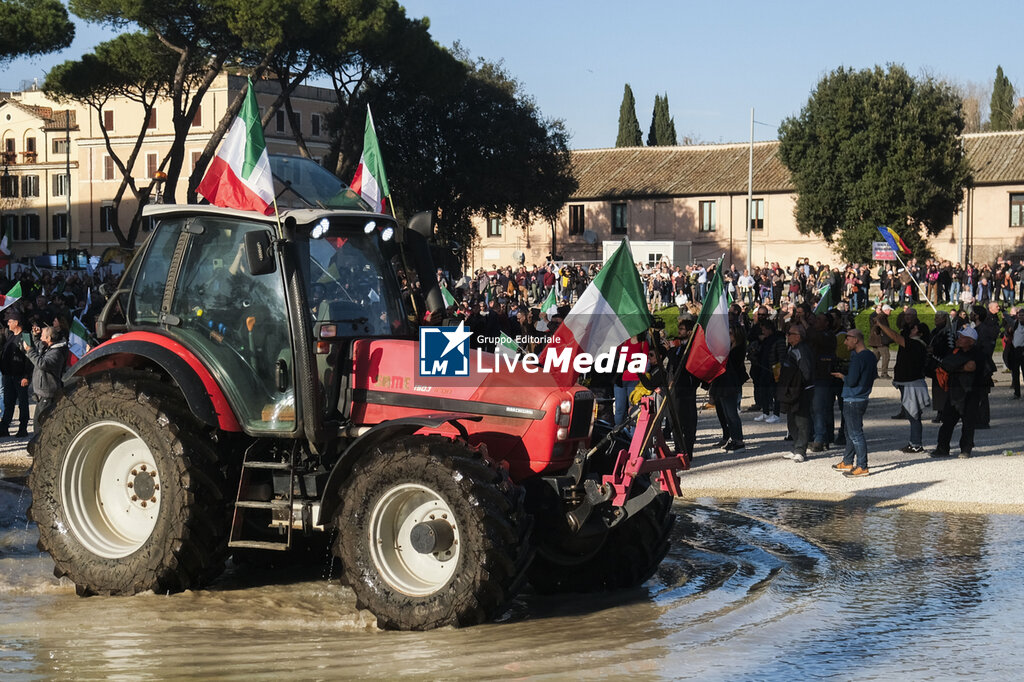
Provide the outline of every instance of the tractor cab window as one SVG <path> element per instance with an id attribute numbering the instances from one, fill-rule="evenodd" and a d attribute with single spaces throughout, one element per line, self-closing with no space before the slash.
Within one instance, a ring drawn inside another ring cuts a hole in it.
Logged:
<path id="1" fill-rule="evenodd" d="M 306 293 L 312 321 L 315 326 L 335 325 L 337 337 L 386 336 L 405 333 L 405 323 L 392 274 L 384 257 L 376 234 L 366 234 L 361 231 L 336 232 L 333 228 L 325 237 L 309 239 L 308 271 L 304 274 L 308 289 Z"/>
<path id="2" fill-rule="evenodd" d="M 188 347 L 196 349 L 208 362 L 241 422 L 251 431 L 293 431 L 296 425 L 293 366 L 285 292 L 280 271 L 263 275 L 252 275 L 248 271 L 243 238 L 247 232 L 267 230 L 267 225 L 240 221 L 236 219 L 206 216 L 193 220 L 173 300 L 171 312 L 180 319 L 180 324 L 169 327 L 168 333 L 183 337 Z"/>

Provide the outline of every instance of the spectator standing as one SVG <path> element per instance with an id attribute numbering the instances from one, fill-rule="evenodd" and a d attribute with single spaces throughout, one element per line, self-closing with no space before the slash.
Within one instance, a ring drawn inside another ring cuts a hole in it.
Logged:
<path id="1" fill-rule="evenodd" d="M 0 421 L 0 437 L 8 437 L 14 414 L 14 408 L 17 403 L 19 415 L 18 437 L 28 436 L 27 428 L 29 417 L 29 387 L 32 375 L 32 366 L 22 349 L 24 343 L 23 334 L 29 334 L 24 327 L 24 314 L 19 311 L 10 311 L 7 315 L 7 323 L 8 331 L 3 335 L 2 348 L 0 352 L 0 375 L 2 375 L 3 399 L 3 415 Z"/>
<path id="2" fill-rule="evenodd" d="M 933 457 L 950 457 L 950 441 L 957 421 L 961 421 L 960 458 L 969 458 L 973 449 L 975 426 L 983 383 L 988 381 L 987 362 L 977 345 L 978 335 L 973 327 L 964 327 L 958 336 L 954 350 L 942 360 L 938 372 L 939 382 L 948 386 L 949 396 L 942 413 L 936 448 L 929 454 Z"/>
<path id="3" fill-rule="evenodd" d="M 1013 391 L 1013 399 L 1021 399 L 1021 375 L 1024 370 L 1024 328 L 1024 308 L 1016 309 L 1013 321 L 1008 323 L 1004 340 L 1007 350 L 1004 354 L 1007 361 L 1007 366 L 1011 373 L 1011 383 Z"/>
<path id="4" fill-rule="evenodd" d="M 639 382 L 639 375 L 625 370 L 617 379 L 614 388 L 615 424 L 621 424 L 629 414 L 629 404 L 630 396 Z M 648 341 L 633 337 L 619 347 L 624 348 L 626 357 L 631 357 L 635 354 L 640 353 L 646 357 L 650 354 Z"/>
<path id="5" fill-rule="evenodd" d="M 730 326 L 730 350 L 727 357 L 725 371 L 711 382 L 710 392 L 723 433 L 723 438 L 715 445 L 729 451 L 744 450 L 742 423 L 738 410 L 742 386 L 749 378 L 744 363 L 746 344 L 742 329 L 736 326 Z"/>
<path id="6" fill-rule="evenodd" d="M 923 425 L 922 421 L 925 408 L 929 405 L 929 395 L 925 378 L 925 366 L 928 353 L 927 339 L 929 334 L 928 326 L 916 320 L 899 333 L 886 326 L 881 328 L 883 332 L 900 346 L 894 370 L 894 384 L 900 391 L 902 409 L 910 423 L 910 434 L 909 443 L 901 450 L 905 453 L 923 453 Z"/>
<path id="7" fill-rule="evenodd" d="M 676 382 L 673 387 L 671 397 L 675 402 L 683 433 L 679 434 L 672 434 L 676 450 L 692 455 L 695 442 L 698 419 L 696 396 L 699 380 L 685 368 L 687 342 L 695 325 L 693 318 L 689 316 L 680 316 L 678 320 L 678 344 L 671 348 L 668 354 L 669 369 Z"/>
<path id="8" fill-rule="evenodd" d="M 38 349 L 27 343 L 23 343 L 23 350 L 34 367 L 32 377 L 32 390 L 37 403 L 35 417 L 36 432 L 40 421 L 40 416 L 50 408 L 57 393 L 62 385 L 62 375 L 67 363 L 67 343 L 63 341 L 54 341 L 54 331 L 52 327 L 43 327 L 40 336 L 40 343 Z"/>
<path id="9" fill-rule="evenodd" d="M 805 332 L 804 328 L 798 324 L 791 324 L 787 332 L 788 350 L 781 367 L 777 388 L 780 407 L 787 415 L 788 430 L 794 441 L 792 451 L 782 454 L 786 458 L 798 462 L 805 462 L 810 436 L 811 406 L 813 391 L 813 366 L 812 351 L 804 340 Z"/>
<path id="10" fill-rule="evenodd" d="M 889 325 L 888 317 L 892 312 L 892 307 L 887 304 L 879 305 L 869 316 L 869 330 L 868 345 L 876 357 L 876 362 L 879 366 L 878 378 L 890 378 L 889 371 L 890 357 L 889 340 L 887 336 L 883 334 L 880 328 L 882 324 Z"/>
<path id="11" fill-rule="evenodd" d="M 832 375 L 843 380 L 842 398 L 846 435 L 846 443 L 843 460 L 832 467 L 849 477 L 861 477 L 869 475 L 867 449 L 863 423 L 873 382 L 877 376 L 876 360 L 873 353 L 865 346 L 862 332 L 855 328 L 847 331 L 843 342 L 850 353 L 850 365 L 847 374 L 837 372 Z"/>

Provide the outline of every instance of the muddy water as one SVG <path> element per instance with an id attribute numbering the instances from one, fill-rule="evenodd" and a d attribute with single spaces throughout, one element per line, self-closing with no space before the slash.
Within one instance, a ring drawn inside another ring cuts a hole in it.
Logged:
<path id="1" fill-rule="evenodd" d="M 370 615 L 356 611 L 351 591 L 324 577 L 326 564 L 298 574 L 233 568 L 209 590 L 167 596 L 150 594 L 127 598 L 77 598 L 71 586 L 51 578 L 52 562 L 35 550 L 36 532 L 23 516 L 27 501 L 22 489 L 0 481 L 0 676 L 27 679 L 300 678 L 304 679 L 393 678 L 618 677 L 624 675 L 645 679 L 804 679 L 810 675 L 866 679 L 1019 679 L 1024 626 L 1020 611 L 1024 598 L 1024 521 L 1021 517 L 926 513 L 788 500 L 700 500 L 695 504 L 678 504 L 674 548 L 656 576 L 640 590 L 614 596 L 545 598 L 527 594 L 517 599 L 501 622 L 462 630 L 410 633 L 378 632 Z"/>

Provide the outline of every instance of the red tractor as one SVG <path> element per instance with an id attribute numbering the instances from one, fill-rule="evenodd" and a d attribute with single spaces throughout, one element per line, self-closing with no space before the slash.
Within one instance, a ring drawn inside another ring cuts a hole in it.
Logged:
<path id="1" fill-rule="evenodd" d="M 526 375 L 498 385 L 486 378 L 449 386 L 427 385 L 419 378 L 409 305 L 438 313 L 443 309 L 426 238 L 386 216 L 367 212 L 343 187 L 317 207 L 284 211 L 280 221 L 253 213 L 196 205 L 156 205 L 145 210 L 156 226 L 97 320 L 101 343 L 72 368 L 54 408 L 37 416 L 39 426 L 29 448 L 33 457 L 31 518 L 38 524 L 41 546 L 82 595 L 177 591 L 203 587 L 219 576 L 230 554 L 289 551 L 321 530 L 333 534 L 332 551 L 340 561 L 343 579 L 384 628 L 417 629 L 475 624 L 496 616 L 527 580 L 539 591 L 593 591 L 638 585 L 651 576 L 667 551 L 672 483 L 684 460 L 642 443 L 608 437 L 592 448 L 596 398 L 582 387 L 561 388 Z M 402 288 L 400 277 L 416 274 L 424 290 L 419 301 Z M 662 487 L 650 477 L 661 469 Z"/>

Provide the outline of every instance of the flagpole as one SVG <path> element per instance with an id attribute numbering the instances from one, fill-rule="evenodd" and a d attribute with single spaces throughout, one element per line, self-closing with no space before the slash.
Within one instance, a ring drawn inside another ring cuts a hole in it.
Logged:
<path id="1" fill-rule="evenodd" d="M 911 278 L 918 290 L 922 295 L 933 311 L 933 313 L 938 311 L 927 296 L 926 292 L 922 290 L 919 283 L 906 265 L 900 257 L 898 249 L 893 249 L 893 252 L 897 259 Z"/>

